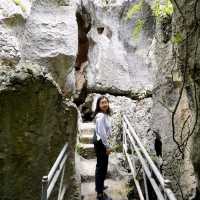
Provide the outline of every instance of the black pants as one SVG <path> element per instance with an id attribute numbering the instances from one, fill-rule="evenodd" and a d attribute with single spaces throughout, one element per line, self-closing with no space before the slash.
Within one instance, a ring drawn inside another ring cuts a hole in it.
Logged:
<path id="1" fill-rule="evenodd" d="M 106 148 L 104 144 L 103 144 L 101 140 L 100 140 L 95 143 L 94 144 L 95 151 L 97 159 L 97 161 L 95 173 L 95 189 L 97 193 L 103 193 L 104 181 L 106 177 L 108 165 L 108 155 L 106 153 Z"/>

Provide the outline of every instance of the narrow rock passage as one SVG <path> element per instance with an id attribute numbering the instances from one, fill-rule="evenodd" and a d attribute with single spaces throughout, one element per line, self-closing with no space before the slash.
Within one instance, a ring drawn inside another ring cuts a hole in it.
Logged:
<path id="1" fill-rule="evenodd" d="M 92 138 L 93 132 L 95 125 L 92 123 L 82 123 L 80 126 L 80 134 L 78 139 L 77 150 L 77 163 L 79 170 L 79 171 L 81 178 L 81 191 L 82 199 L 85 200 L 95 200 L 96 198 L 95 185 L 95 173 L 96 161 L 93 144 L 92 143 Z M 108 186 L 108 188 L 105 192 L 114 200 L 127 200 L 127 194 L 128 190 L 127 183 L 127 176 L 126 172 L 122 170 L 119 166 L 119 157 L 122 156 L 122 153 L 112 153 L 112 154 L 109 158 L 109 162 L 107 178 L 104 184 Z"/>

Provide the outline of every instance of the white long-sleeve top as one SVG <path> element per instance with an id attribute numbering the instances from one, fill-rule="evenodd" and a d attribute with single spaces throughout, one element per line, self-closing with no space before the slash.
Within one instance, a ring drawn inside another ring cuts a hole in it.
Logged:
<path id="1" fill-rule="evenodd" d="M 100 112 L 100 113 L 97 114 L 95 118 L 96 124 L 96 128 L 95 128 L 96 130 L 97 140 L 100 140 L 101 139 L 103 143 L 106 147 L 106 148 L 110 148 L 109 139 L 112 133 L 112 129 L 110 116 L 108 114 Z"/>

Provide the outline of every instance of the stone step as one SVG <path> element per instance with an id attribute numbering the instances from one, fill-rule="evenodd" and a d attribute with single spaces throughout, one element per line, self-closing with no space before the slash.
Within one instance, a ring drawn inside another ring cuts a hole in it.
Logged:
<path id="1" fill-rule="evenodd" d="M 80 131 L 80 135 L 93 135 L 94 131 L 94 128 L 90 128 L 92 129 L 81 129 Z"/>
<path id="2" fill-rule="evenodd" d="M 93 135 L 91 134 L 81 134 L 79 137 L 79 139 L 80 143 L 87 144 L 93 144 Z"/>
<path id="3" fill-rule="evenodd" d="M 114 200 L 128 200 L 127 196 L 128 190 L 128 186 L 127 186 L 125 181 L 123 180 L 116 180 L 108 179 L 105 181 L 105 185 L 109 186 L 107 187 L 109 188 L 105 191 L 108 196 L 112 198 Z M 94 182 L 86 182 L 81 184 L 81 194 L 83 198 L 83 200 L 94 200 L 96 199 L 95 184 Z"/>
<path id="4" fill-rule="evenodd" d="M 81 123 L 79 127 L 80 127 L 80 134 L 82 135 L 86 135 L 84 134 L 89 135 L 93 135 L 94 130 L 95 128 L 95 124 L 90 122 L 91 123 Z"/>
<path id="5" fill-rule="evenodd" d="M 81 182 L 90 182 L 95 180 L 95 173 L 96 163 L 96 159 L 86 159 L 82 157 L 80 157 L 80 162 L 79 166 L 81 179 Z"/>
<path id="6" fill-rule="evenodd" d="M 80 123 L 80 129 L 93 129 L 95 127 L 95 123 L 91 122 L 87 122 L 89 123 Z"/>
<path id="7" fill-rule="evenodd" d="M 77 147 L 77 150 L 78 154 L 85 158 L 90 159 L 95 158 L 94 144 L 93 146 L 93 144 L 89 144 L 79 143 Z"/>
<path id="8" fill-rule="evenodd" d="M 81 179 L 81 182 L 90 182 L 95 180 L 95 177 L 96 161 L 97 163 L 96 158 L 92 159 L 86 159 L 78 155 L 79 162 L 78 167 L 79 165 L 79 171 Z M 127 175 L 127 173 L 123 173 L 121 168 L 120 168 L 119 164 L 115 159 L 116 155 L 111 155 L 109 158 L 108 168 L 107 177 L 107 178 L 111 179 L 115 179 L 117 177 L 121 179 L 123 178 L 124 180 Z"/>

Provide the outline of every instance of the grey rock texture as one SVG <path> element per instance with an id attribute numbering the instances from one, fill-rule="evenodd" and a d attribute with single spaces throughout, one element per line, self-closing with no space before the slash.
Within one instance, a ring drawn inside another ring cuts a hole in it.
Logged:
<path id="1" fill-rule="evenodd" d="M 183 73 L 181 73 L 184 84 L 184 90 L 186 94 L 187 100 L 189 104 L 189 108 L 191 117 L 188 124 L 190 125 L 190 133 L 192 133 L 192 136 L 188 144 L 188 148 L 190 149 L 187 153 L 189 158 L 191 158 L 194 169 L 195 175 L 196 175 L 197 187 L 196 199 L 200 198 L 199 192 L 200 190 L 200 177 L 199 168 L 200 164 L 199 147 L 200 142 L 199 131 L 199 87 L 200 87 L 199 80 L 199 52 L 199 39 L 200 37 L 199 32 L 199 28 L 196 28 L 199 26 L 200 8 L 199 1 L 198 3 L 194 1 L 190 0 L 186 2 L 179 1 L 178 8 L 174 4 L 175 10 L 174 21 L 180 23 L 172 24 L 177 28 L 173 30 L 182 34 L 183 39 L 186 38 L 182 43 L 176 46 L 176 55 L 179 71 Z M 185 58 L 182 60 L 179 58 Z"/>
<path id="2" fill-rule="evenodd" d="M 166 44 L 157 41 L 155 46 L 153 47 L 155 56 L 159 54 L 159 57 L 156 57 L 156 63 L 157 71 L 155 74 L 156 78 L 155 87 L 153 98 L 152 117 L 151 129 L 155 131 L 159 132 L 162 139 L 163 147 L 163 158 L 165 166 L 164 169 L 166 175 L 169 179 L 173 180 L 173 188 L 177 188 L 177 196 L 180 191 L 177 184 L 180 184 L 183 191 L 185 195 L 192 194 L 194 193 L 194 188 L 196 187 L 195 180 L 193 169 L 190 158 L 188 155 L 188 151 L 186 150 L 184 159 L 180 159 L 180 154 L 178 153 L 177 146 L 173 138 L 172 121 L 172 113 L 178 100 L 182 80 L 179 74 L 173 69 L 174 63 L 168 61 L 173 61 L 172 56 L 172 44 L 169 42 Z M 188 129 L 187 127 L 183 130 L 183 134 L 181 134 L 182 130 L 182 126 L 187 118 L 191 113 L 187 96 L 185 90 L 184 92 L 174 119 L 175 123 L 175 137 L 177 141 L 181 144 L 181 138 L 186 138 Z M 174 80 L 172 80 L 172 74 L 173 72 Z M 154 57 L 152 62 L 155 62 Z M 180 196 L 177 198 L 181 198 Z"/>
<path id="3" fill-rule="evenodd" d="M 103 91 L 110 91 L 110 93 L 117 93 L 121 94 L 129 92 L 135 93 L 148 90 L 152 90 L 152 68 L 146 55 L 148 52 L 148 47 L 150 46 L 154 31 L 153 20 L 149 20 L 149 25 L 142 34 L 141 38 L 136 43 L 132 42 L 132 29 L 137 19 L 125 20 L 126 12 L 130 4 L 129 2 L 123 1 L 116 1 L 106 6 L 103 5 L 102 1 L 89 1 L 83 1 L 83 4 L 90 14 L 92 21 L 92 27 L 88 34 L 88 38 L 90 43 L 88 58 L 89 64 L 87 68 L 86 78 L 88 82 L 88 89 L 92 90 L 96 92 Z M 147 3 L 146 6 L 145 19 L 149 19 L 151 12 L 149 5 Z"/>
<path id="4" fill-rule="evenodd" d="M 78 48 L 78 28 L 76 20 L 76 6 L 75 2 L 49 1 L 34 1 L 31 3 L 25 0 L 18 4 L 13 1 L 7 1 L 10 3 L 7 3 L 3 0 L 2 1 L 0 9 L 0 21 L 1 25 L 0 32 L 1 45 L 0 58 L 0 62 L 5 65 L 13 66 L 20 62 L 22 63 L 28 61 L 26 60 L 45 66 L 59 84 L 65 95 L 70 96 L 75 92 L 75 73 L 74 68 L 76 56 Z"/>
<path id="5" fill-rule="evenodd" d="M 99 93 L 107 95 L 111 102 L 111 106 L 113 109 L 113 130 L 115 137 L 113 137 L 113 144 L 121 144 L 122 132 L 120 129 L 121 125 L 121 116 L 126 113 L 137 130 L 138 134 L 144 139 L 148 147 L 148 141 L 150 137 L 153 141 L 152 133 L 147 131 L 150 127 L 150 122 L 151 116 L 150 111 L 152 106 L 151 93 L 152 95 L 154 72 L 149 57 L 147 57 L 152 41 L 155 28 L 155 23 L 152 17 L 151 7 L 149 2 L 145 2 L 143 9 L 145 22 L 145 28 L 142 32 L 140 37 L 137 41 L 133 41 L 132 34 L 133 27 L 134 27 L 139 16 L 138 16 L 126 21 L 126 14 L 131 4 L 130 2 L 117 0 L 118 1 L 110 1 L 107 5 L 101 1 L 96 1 L 84 0 L 80 5 L 84 7 L 90 15 L 91 21 L 91 28 L 87 35 L 89 41 L 88 64 L 86 67 L 85 77 L 87 81 L 87 89 L 89 93 L 85 101 L 79 108 L 83 111 L 82 116 L 88 119 L 92 118 L 91 105 L 91 96 L 97 97 Z M 95 99 L 92 106 L 94 112 L 96 100 Z"/>
<path id="6" fill-rule="evenodd" d="M 61 2 L 60 4 L 56 1 L 51 4 L 49 1 L 40 3 L 40 1 L 35 1 L 32 6 L 33 8 L 29 17 L 28 18 L 24 28 L 24 32 L 21 43 L 22 54 L 23 59 L 27 60 L 27 59 L 41 64 L 47 66 L 49 70 L 52 74 L 54 78 L 59 84 L 66 93 L 74 92 L 75 87 L 75 74 L 73 68 L 75 61 L 77 51 L 78 43 L 78 29 L 75 14 L 76 8 L 74 4 L 70 6 L 64 6 Z"/>
<path id="7" fill-rule="evenodd" d="M 163 18 L 157 23 L 156 36 L 153 41 L 151 49 L 149 54 L 154 71 L 154 88 L 153 97 L 152 120 L 152 130 L 157 130 L 162 137 L 163 147 L 164 173 L 172 180 L 173 189 L 176 193 L 178 199 L 193 199 L 197 185 L 199 181 L 199 177 L 195 175 L 195 166 L 199 166 L 197 153 L 199 149 L 194 145 L 198 143 L 198 119 L 196 122 L 198 110 L 198 99 L 195 101 L 195 95 L 198 96 L 198 82 L 195 83 L 193 72 L 197 57 L 195 59 L 194 46 L 198 37 L 196 31 L 189 40 L 188 45 L 184 38 L 186 39 L 184 22 L 176 5 L 174 3 L 174 13 L 172 17 Z M 193 15 L 189 12 L 188 8 L 195 6 L 193 1 L 189 1 L 185 5 L 179 0 L 178 5 L 184 13 L 186 9 L 187 24 L 191 24 L 190 20 L 193 20 Z M 175 36 L 180 33 L 182 38 L 179 43 L 172 41 Z M 166 39 L 165 29 L 170 35 L 170 28 L 173 35 Z M 185 68 L 187 72 L 183 72 Z M 198 47 L 197 49 L 197 56 L 198 54 Z"/>
<path id="8" fill-rule="evenodd" d="M 74 186 L 74 190 L 76 182 L 73 181 L 74 157 L 74 148 L 76 140 L 77 120 L 77 111 L 76 106 L 63 98 L 57 84 L 49 74 L 45 74 L 45 70 L 41 67 L 36 65 L 27 64 L 23 66 L 18 66 L 16 70 L 0 69 L 1 78 L 0 99 L 1 103 L 0 108 L 1 117 L 0 124 L 0 159 L 1 163 L 0 172 L 1 178 L 0 195 L 2 199 L 40 199 L 41 191 L 41 178 L 48 173 L 65 142 L 69 142 L 69 155 L 68 168 L 66 174 L 67 180 L 71 182 Z M 69 195 L 75 195 L 73 190 L 69 189 Z"/>
<path id="9" fill-rule="evenodd" d="M 12 0 L 12 1 L 1 0 L 0 11 L 1 9 L 0 16 L 0 20 L 6 20 L 12 18 L 16 18 L 16 16 L 20 16 L 21 18 L 25 19 L 29 16 L 31 8 L 32 2 L 33 1 L 28 0 L 16 1 Z"/>

